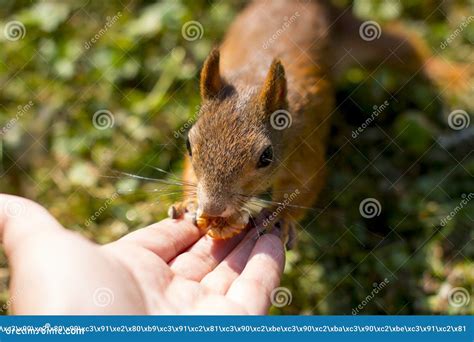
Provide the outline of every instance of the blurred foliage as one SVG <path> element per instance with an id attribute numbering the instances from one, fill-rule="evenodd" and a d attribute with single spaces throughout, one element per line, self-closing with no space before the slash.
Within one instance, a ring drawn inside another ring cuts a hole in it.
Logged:
<path id="1" fill-rule="evenodd" d="M 67 1 L 0 0 L 0 28 L 4 27 L 14 19 L 25 25 L 25 37 L 11 42 L 0 34 L 0 127 L 8 127 L 0 142 L 0 188 L 2 192 L 25 196 L 41 203 L 65 226 L 101 243 L 114 240 L 126 233 L 165 217 L 167 207 L 178 195 L 176 186 L 160 190 L 156 183 L 134 179 L 118 174 L 117 170 L 153 178 L 179 178 L 184 150 L 182 132 L 194 120 L 199 103 L 198 74 L 201 63 L 210 50 L 223 36 L 233 17 L 245 4 L 240 1 Z M 338 88 L 339 110 L 334 118 L 329 149 L 329 180 L 317 208 L 301 226 L 298 249 L 289 253 L 282 285 L 292 290 L 292 304 L 271 312 L 287 314 L 350 314 L 371 292 L 374 284 L 389 278 L 389 284 L 361 310 L 359 314 L 459 314 L 474 313 L 474 297 L 465 307 L 450 306 L 447 299 L 451 288 L 463 287 L 472 295 L 474 286 L 473 245 L 474 203 L 470 202 L 442 227 L 441 222 L 462 200 L 462 195 L 474 192 L 473 131 L 471 126 L 462 131 L 451 130 L 446 123 L 450 110 L 461 109 L 472 114 L 474 96 L 443 91 L 441 96 L 426 82 L 416 78 L 404 87 L 406 79 L 391 70 L 381 68 L 371 77 L 362 69 L 349 69 Z M 383 23 L 394 20 L 416 29 L 440 56 L 462 62 L 472 62 L 474 31 L 472 24 L 466 28 L 443 50 L 439 45 L 473 12 L 468 1 L 394 1 L 357 0 L 352 3 L 356 15 Z M 382 205 L 381 215 L 365 220 L 359 213 L 359 202 L 368 197 L 376 198 Z M 391 105 L 354 140 L 350 134 L 372 113 L 374 104 L 381 105 L 386 99 Z M 204 29 L 202 37 L 193 41 L 183 39 L 182 26 L 192 20 L 198 21 Z M 98 130 L 93 123 L 93 115 L 99 110 L 108 110 L 113 116 L 113 127 Z M 7 300 L 8 268 L 4 259 L 1 275 L 3 302 Z M 447 147 L 439 144 L 440 137 L 451 142 Z M 352 1 L 333 1 L 346 7 Z M 167 175 L 153 167 L 171 171 Z M 91 218 L 100 209 L 101 215 Z"/>

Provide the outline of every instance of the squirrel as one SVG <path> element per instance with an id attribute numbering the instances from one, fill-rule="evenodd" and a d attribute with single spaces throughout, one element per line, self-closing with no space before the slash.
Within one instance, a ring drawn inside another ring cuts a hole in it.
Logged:
<path id="1" fill-rule="evenodd" d="M 278 226 L 283 240 L 290 248 L 294 241 L 296 222 L 304 218 L 307 211 L 315 202 L 324 185 L 326 176 L 326 150 L 332 114 L 335 110 L 334 81 L 342 71 L 355 62 L 367 68 L 375 68 L 381 63 L 411 74 L 422 73 L 435 83 L 447 85 L 462 81 L 463 73 L 461 69 L 430 55 L 429 51 L 422 41 L 398 28 L 381 32 L 379 38 L 373 40 L 363 39 L 359 31 L 363 22 L 353 16 L 350 10 L 342 10 L 323 0 L 315 1 L 254 0 L 240 13 L 230 27 L 220 47 L 213 50 L 204 62 L 200 79 L 201 108 L 196 122 L 189 131 L 186 143 L 188 154 L 185 159 L 183 182 L 189 190 L 187 199 L 170 206 L 169 217 L 178 218 L 188 214 L 194 215 L 196 224 L 217 239 L 227 239 L 239 233 L 249 222 L 248 207 L 266 207 L 254 218 L 258 225 Z M 257 201 L 256 196 L 271 193 L 271 201 Z"/>

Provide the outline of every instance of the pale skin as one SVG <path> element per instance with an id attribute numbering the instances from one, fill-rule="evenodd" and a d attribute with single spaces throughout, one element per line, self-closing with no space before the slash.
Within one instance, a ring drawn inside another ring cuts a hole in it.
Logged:
<path id="1" fill-rule="evenodd" d="M 31 201 L 18 197 L 0 194 L 0 236 L 10 266 L 10 298 L 6 305 L 12 314 L 266 314 L 271 304 L 271 292 L 279 284 L 284 265 L 284 250 L 277 231 L 259 237 L 255 230 L 241 234 L 229 240 L 217 241 L 205 236 L 189 221 L 167 219 L 131 233 L 116 241 L 102 246 L 64 228 L 41 206 Z"/>

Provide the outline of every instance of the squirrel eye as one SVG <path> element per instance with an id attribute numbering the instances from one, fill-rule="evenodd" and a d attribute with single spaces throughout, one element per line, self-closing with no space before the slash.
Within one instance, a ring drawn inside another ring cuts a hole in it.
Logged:
<path id="1" fill-rule="evenodd" d="M 189 138 L 187 138 L 186 141 L 186 146 L 189 156 L 192 156 L 192 153 L 191 146 Z"/>
<path id="2" fill-rule="evenodd" d="M 272 146 L 268 146 L 263 152 L 261 155 L 257 164 L 257 168 L 261 168 L 266 167 L 271 164 L 271 163 L 273 159 L 273 150 Z"/>

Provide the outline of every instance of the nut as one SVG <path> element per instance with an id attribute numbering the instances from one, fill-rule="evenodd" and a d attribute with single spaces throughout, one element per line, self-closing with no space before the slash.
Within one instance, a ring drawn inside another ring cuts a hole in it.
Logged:
<path id="1" fill-rule="evenodd" d="M 234 236 L 239 234 L 247 225 L 249 218 L 249 214 L 245 212 L 234 217 L 225 218 L 221 217 L 200 217 L 196 219 L 196 224 L 198 228 L 202 230 L 206 230 L 208 235 L 214 239 L 228 239 Z"/>

